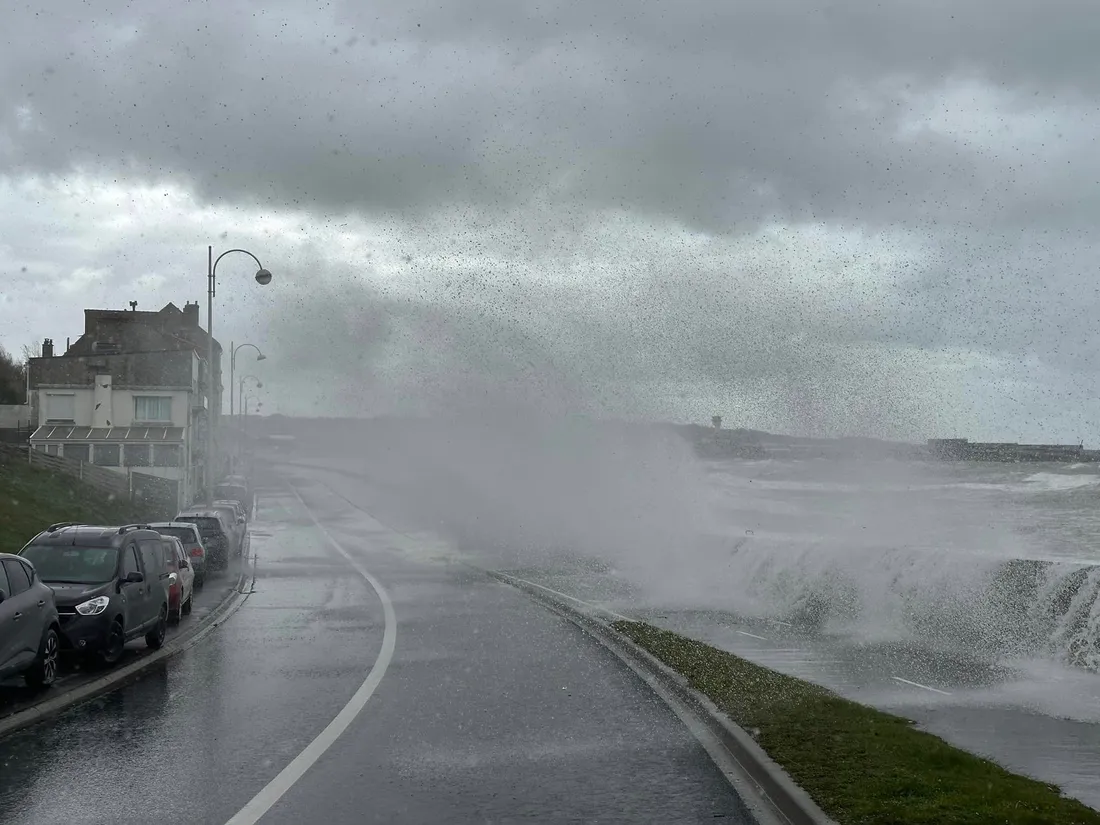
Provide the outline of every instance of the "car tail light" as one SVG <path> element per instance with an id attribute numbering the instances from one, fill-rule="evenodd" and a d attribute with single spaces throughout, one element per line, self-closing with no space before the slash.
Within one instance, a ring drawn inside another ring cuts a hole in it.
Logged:
<path id="1" fill-rule="evenodd" d="M 191 557 L 200 557 L 204 554 L 201 546 L 192 546 L 189 552 Z"/>

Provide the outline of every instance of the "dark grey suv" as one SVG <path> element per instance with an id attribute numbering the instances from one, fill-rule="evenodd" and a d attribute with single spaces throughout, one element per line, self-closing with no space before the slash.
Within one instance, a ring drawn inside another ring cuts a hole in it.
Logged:
<path id="1" fill-rule="evenodd" d="M 156 649 L 163 644 L 167 630 L 169 589 L 172 575 L 165 564 L 161 535 L 147 525 L 129 525 L 118 527 L 59 524 L 41 533 L 19 552 L 34 565 L 40 578 L 54 591 L 64 648 L 97 657 L 104 664 L 114 664 L 120 659 L 126 642 L 144 635 L 147 646 Z"/>
<path id="2" fill-rule="evenodd" d="M 60 646 L 59 619 L 52 590 L 42 582 L 32 565 L 17 556 L 0 552 L 0 679 L 22 673 L 27 684 L 33 687 L 47 687 L 56 679 Z"/>

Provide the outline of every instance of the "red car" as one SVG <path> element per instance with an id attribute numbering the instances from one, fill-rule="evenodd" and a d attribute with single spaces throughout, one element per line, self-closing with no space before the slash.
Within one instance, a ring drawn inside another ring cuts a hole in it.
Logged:
<path id="1" fill-rule="evenodd" d="M 188 615 L 192 612 L 194 589 L 194 573 L 182 544 L 177 537 L 161 535 L 166 566 L 169 572 L 168 617 L 170 622 L 178 624 L 184 615 Z"/>

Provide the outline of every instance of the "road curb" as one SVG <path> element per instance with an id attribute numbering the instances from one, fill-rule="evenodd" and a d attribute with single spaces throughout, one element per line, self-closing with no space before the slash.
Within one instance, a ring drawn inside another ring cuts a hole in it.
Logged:
<path id="1" fill-rule="evenodd" d="M 122 667 L 56 696 L 48 697 L 31 706 L 0 719 L 0 738 L 56 715 L 75 705 L 107 693 L 138 677 L 147 669 L 192 647 L 212 632 L 239 608 L 251 593 L 255 572 L 255 563 L 252 567 L 241 572 L 237 581 L 217 605 L 185 634 L 178 634 L 158 650 Z"/>
<path id="2" fill-rule="evenodd" d="M 786 823 L 790 825 L 836 825 L 793 780 L 753 739 L 749 733 L 734 723 L 708 698 L 690 687 L 686 678 L 666 665 L 640 646 L 611 628 L 607 620 L 623 618 L 580 600 L 570 600 L 537 584 L 496 571 L 484 570 L 490 577 L 516 588 L 573 623 L 619 658 L 666 702 L 697 738 L 738 793 L 759 824 Z"/>

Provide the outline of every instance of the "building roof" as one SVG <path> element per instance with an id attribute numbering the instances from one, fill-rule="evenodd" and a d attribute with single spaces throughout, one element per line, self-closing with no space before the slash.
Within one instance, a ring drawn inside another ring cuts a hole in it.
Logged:
<path id="1" fill-rule="evenodd" d="M 93 354 L 96 340 L 106 340 L 119 344 L 122 352 L 159 349 L 192 349 L 205 359 L 210 335 L 199 325 L 197 303 L 192 311 L 186 312 L 170 303 L 158 311 L 85 309 L 85 332 L 68 347 L 66 354 L 77 355 Z M 221 344 L 214 339 L 215 352 L 221 353 Z"/>
<path id="2" fill-rule="evenodd" d="M 177 443 L 183 441 L 183 427 L 105 427 L 96 428 L 68 425 L 46 425 L 38 428 L 30 437 L 31 442 L 73 442 Z"/>
<path id="3" fill-rule="evenodd" d="M 195 352 L 182 349 L 131 351 L 108 354 L 104 353 L 79 355 L 71 354 L 29 359 L 31 388 L 45 388 L 92 387 L 98 374 L 111 374 L 114 388 L 154 388 L 192 389 L 194 385 L 192 361 L 199 356 Z"/>

